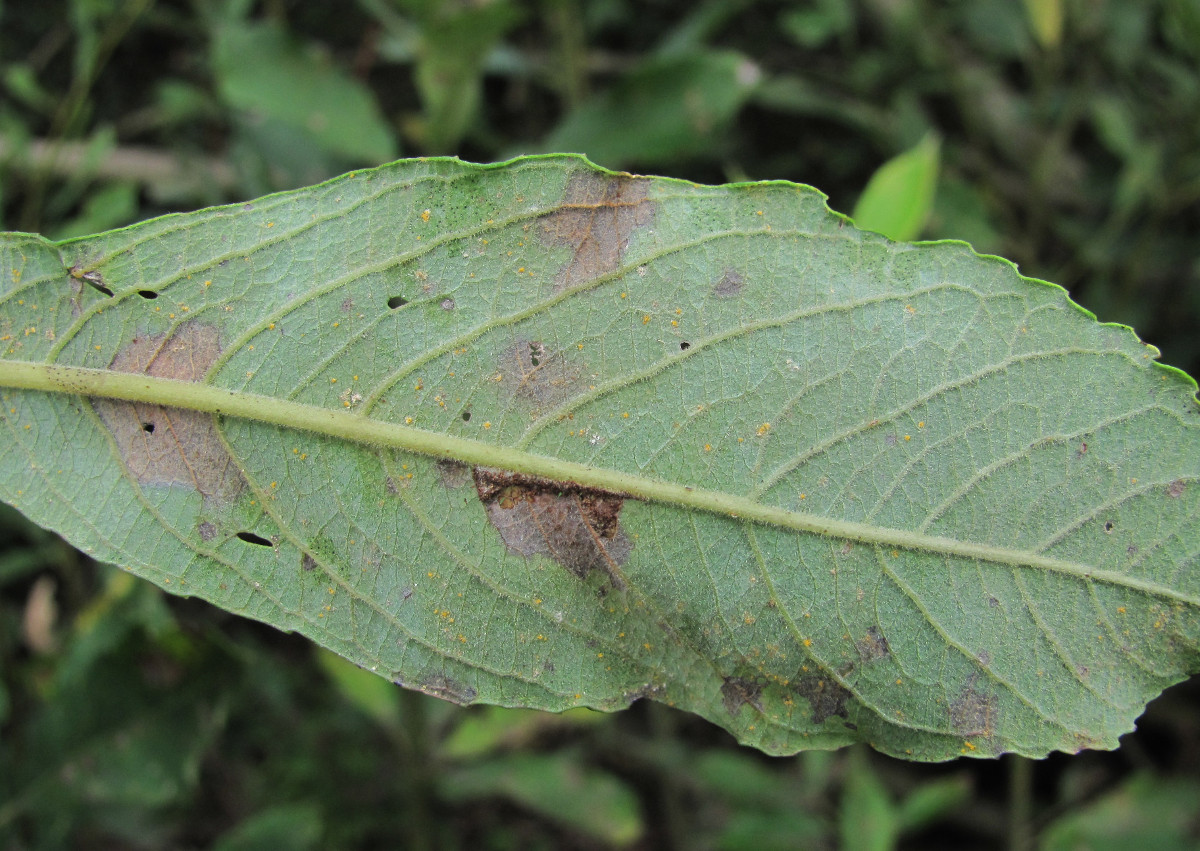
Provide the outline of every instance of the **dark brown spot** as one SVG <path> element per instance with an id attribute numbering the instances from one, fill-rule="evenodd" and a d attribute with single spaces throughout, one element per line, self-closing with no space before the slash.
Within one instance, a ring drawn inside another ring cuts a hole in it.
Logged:
<path id="1" fill-rule="evenodd" d="M 1168 496 L 1172 498 L 1177 498 L 1181 496 L 1185 489 L 1185 484 L 1182 479 L 1178 479 L 1171 482 L 1167 487 L 1166 491 Z"/>
<path id="2" fill-rule="evenodd" d="M 456 307 L 455 299 L 451 298 L 444 298 L 440 303 L 440 307 L 445 311 L 453 311 Z"/>
<path id="3" fill-rule="evenodd" d="M 626 587 L 619 568 L 627 559 L 633 545 L 618 524 L 625 496 L 621 494 L 507 471 L 475 467 L 474 478 L 478 495 L 487 511 L 489 519 L 510 551 L 525 556 L 546 555 L 580 578 L 586 578 L 593 570 L 605 573 L 615 588 L 622 590 Z"/>
<path id="4" fill-rule="evenodd" d="M 474 701 L 478 693 L 476 689 L 443 674 L 433 673 L 425 676 L 419 684 L 420 691 L 459 705 L 467 705 Z"/>
<path id="5" fill-rule="evenodd" d="M 317 563 L 311 555 L 303 552 L 301 560 L 301 566 L 304 571 L 312 571 L 317 567 Z"/>
<path id="6" fill-rule="evenodd" d="M 388 493 L 393 496 L 398 495 L 399 489 L 393 477 L 388 475 L 385 480 L 385 488 Z"/>
<path id="7" fill-rule="evenodd" d="M 793 682 L 792 689 L 794 693 L 808 701 L 812 710 L 812 722 L 819 724 L 832 716 L 847 718 L 846 705 L 850 692 L 835 681 L 825 676 L 803 674 Z"/>
<path id="8" fill-rule="evenodd" d="M 459 489 L 471 481 L 471 471 L 468 466 L 455 461 L 445 460 L 439 460 L 436 465 L 441 485 L 448 489 Z"/>
<path id="9" fill-rule="evenodd" d="M 181 485 L 197 489 L 206 499 L 227 501 L 237 496 L 244 485 L 244 480 L 218 435 L 212 415 L 149 404 L 95 400 L 93 404 L 99 416 L 112 433 L 126 467 L 132 476 L 142 485 Z M 200 381 L 220 353 L 216 327 L 192 322 L 178 327 L 169 337 L 165 334 L 137 338 L 118 352 L 111 364 L 112 370 L 187 381 Z"/>
<path id="10" fill-rule="evenodd" d="M 344 313 L 349 313 L 353 310 L 354 306 L 354 301 L 351 297 L 346 297 L 343 301 L 340 306 L 341 311 Z"/>
<path id="11" fill-rule="evenodd" d="M 649 180 L 587 172 L 573 175 L 568 183 L 562 205 L 544 218 L 541 229 L 543 240 L 552 246 L 568 246 L 574 254 L 557 276 L 555 290 L 559 291 L 591 281 L 618 268 L 633 231 L 653 223 L 655 205 L 648 198 Z"/>
<path id="12" fill-rule="evenodd" d="M 857 650 L 864 661 L 868 662 L 884 658 L 890 654 L 890 648 L 886 639 L 878 627 L 872 625 L 863 637 L 856 644 Z"/>
<path id="13" fill-rule="evenodd" d="M 579 372 L 568 365 L 562 353 L 551 350 L 541 341 L 519 340 L 502 353 L 500 362 L 502 387 L 512 396 L 541 405 L 551 405 L 565 400 L 575 393 L 578 382 Z"/>
<path id="14" fill-rule="evenodd" d="M 761 701 L 762 684 L 754 680 L 738 677 L 730 677 L 725 679 L 721 687 L 722 701 L 727 712 L 732 716 L 737 716 L 744 705 L 750 705 L 761 713 L 763 709 Z"/>
<path id="15" fill-rule="evenodd" d="M 715 296 L 719 298 L 731 298 L 735 297 L 742 291 L 744 284 L 744 277 L 736 271 L 730 268 L 726 268 L 723 273 L 722 277 L 713 285 L 712 291 Z"/>
<path id="16" fill-rule="evenodd" d="M 950 721 L 953 728 L 958 734 L 965 736 L 982 736 L 989 737 L 993 734 L 996 714 L 996 699 L 994 695 L 987 694 L 976 689 L 974 676 L 960 694 L 958 698 L 949 704 Z"/>
<path id="17" fill-rule="evenodd" d="M 217 531 L 215 525 L 207 521 L 199 523 L 197 531 L 201 539 L 206 542 L 212 540 L 216 535 Z"/>

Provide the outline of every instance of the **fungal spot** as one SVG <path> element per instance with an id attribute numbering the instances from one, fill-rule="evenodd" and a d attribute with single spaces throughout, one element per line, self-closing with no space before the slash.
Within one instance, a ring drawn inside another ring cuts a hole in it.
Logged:
<path id="1" fill-rule="evenodd" d="M 569 180 L 561 206 L 543 219 L 541 229 L 542 240 L 553 246 L 567 246 L 572 252 L 572 257 L 558 273 L 555 284 L 555 292 L 591 281 L 618 268 L 633 232 L 638 228 L 650 225 L 654 220 L 655 204 L 648 199 L 649 181 L 638 178 L 600 174 L 588 171 L 575 174 Z"/>
<path id="2" fill-rule="evenodd" d="M 987 601 L 990 608 L 994 608 L 999 606 L 1000 602 L 997 598 L 993 596 L 989 596 Z"/>
<path id="3" fill-rule="evenodd" d="M 846 703 L 851 693 L 835 681 L 827 677 L 813 674 L 804 674 L 793 680 L 792 691 L 798 696 L 809 702 L 812 712 L 812 721 L 818 725 L 833 716 L 847 718 Z"/>
<path id="4" fill-rule="evenodd" d="M 387 306 L 393 310 L 403 306 L 409 303 L 407 299 L 399 295 L 390 297 L 387 301 Z"/>
<path id="5" fill-rule="evenodd" d="M 713 295 L 719 298 L 733 298 L 740 294 L 744 286 L 744 277 L 739 273 L 731 268 L 726 268 L 723 272 L 722 277 L 714 284 L 712 289 Z"/>
<path id="6" fill-rule="evenodd" d="M 459 705 L 467 705 L 474 701 L 478 693 L 476 689 L 443 674 L 433 673 L 425 676 L 419 684 L 420 691 Z"/>
<path id="7" fill-rule="evenodd" d="M 868 662 L 887 657 L 890 653 L 890 648 L 886 638 L 878 627 L 872 626 L 867 631 L 866 635 L 856 643 L 857 649 L 863 660 Z"/>
<path id="8" fill-rule="evenodd" d="M 577 484 L 476 466 L 474 476 L 478 497 L 486 508 L 489 520 L 497 530 L 509 551 L 523 556 L 546 555 L 583 580 L 595 570 L 607 576 L 614 588 L 623 591 L 626 585 L 619 568 L 627 559 L 634 545 L 618 524 L 625 495 Z"/>
<path id="9" fill-rule="evenodd" d="M 452 298 L 445 298 L 440 303 L 440 307 L 445 311 L 453 311 L 456 307 L 456 301 Z"/>
<path id="10" fill-rule="evenodd" d="M 143 289 L 138 291 L 138 295 L 147 300 L 152 300 L 158 298 L 158 293 L 151 290 L 147 290 Z"/>
<path id="11" fill-rule="evenodd" d="M 218 435 L 213 415 L 143 403 L 120 402 L 96 399 L 91 403 L 112 434 L 118 450 L 131 476 L 142 485 L 177 485 L 194 488 L 207 500 L 229 501 L 244 488 L 244 480 Z M 216 327 L 190 322 L 180 326 L 169 336 L 165 334 L 137 337 L 119 351 L 109 366 L 115 371 L 188 381 L 200 381 L 220 353 Z"/>
<path id="12" fill-rule="evenodd" d="M 239 531 L 236 535 L 237 538 L 247 543 L 259 546 L 272 547 L 273 545 L 271 541 L 256 534 L 248 531 Z"/>
<path id="13" fill-rule="evenodd" d="M 987 694 L 976 689 L 976 677 L 972 676 L 971 680 L 959 695 L 948 707 L 951 725 L 956 732 L 963 736 L 980 736 L 989 737 L 993 734 L 996 717 L 996 699 L 994 695 Z"/>
<path id="14" fill-rule="evenodd" d="M 471 481 L 471 469 L 466 465 L 458 462 L 447 460 L 441 460 L 436 463 L 440 484 L 447 489 L 457 489 L 463 487 Z"/>
<path id="15" fill-rule="evenodd" d="M 732 716 L 737 717 L 743 705 L 750 705 L 761 713 L 763 709 L 761 701 L 762 684 L 753 680 L 740 677 L 725 678 L 721 687 L 722 701 L 727 712 Z"/>
<path id="16" fill-rule="evenodd" d="M 520 340 L 501 354 L 500 380 L 505 390 L 511 395 L 539 405 L 552 405 L 565 400 L 575 393 L 580 372 L 569 366 L 563 354 L 549 349 L 543 342 Z"/>
<path id="17" fill-rule="evenodd" d="M 1172 498 L 1179 498 L 1183 493 L 1186 485 L 1182 479 L 1178 479 L 1168 484 L 1166 491 L 1168 496 Z"/>
<path id="18" fill-rule="evenodd" d="M 354 300 L 350 297 L 346 297 L 340 305 L 340 310 L 344 313 L 350 313 L 354 307 Z"/>
<path id="19" fill-rule="evenodd" d="M 685 341 L 681 341 L 679 344 L 680 351 L 684 351 L 689 350 L 691 346 L 690 342 Z"/>
<path id="20" fill-rule="evenodd" d="M 317 567 L 317 563 L 311 555 L 306 552 L 302 554 L 301 561 L 301 567 L 305 572 L 310 572 Z"/>
<path id="21" fill-rule="evenodd" d="M 211 541 L 216 535 L 217 530 L 214 524 L 205 520 L 198 525 L 197 530 L 202 541 Z"/>

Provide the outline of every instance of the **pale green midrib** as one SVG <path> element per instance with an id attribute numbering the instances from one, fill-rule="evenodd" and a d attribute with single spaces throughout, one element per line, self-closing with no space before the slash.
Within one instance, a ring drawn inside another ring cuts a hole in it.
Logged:
<path id="1" fill-rule="evenodd" d="M 753 499 L 539 455 L 530 452 L 370 419 L 351 413 L 196 383 L 99 369 L 5 360 L 0 362 L 0 387 L 59 393 L 163 405 L 252 420 L 370 445 L 387 447 L 469 464 L 500 468 L 622 493 L 639 500 L 679 506 L 807 533 L 868 544 L 1054 572 L 1076 578 L 1135 590 L 1200 608 L 1200 598 L 1140 578 L 1029 552 L 848 521 L 836 520 L 759 503 Z"/>

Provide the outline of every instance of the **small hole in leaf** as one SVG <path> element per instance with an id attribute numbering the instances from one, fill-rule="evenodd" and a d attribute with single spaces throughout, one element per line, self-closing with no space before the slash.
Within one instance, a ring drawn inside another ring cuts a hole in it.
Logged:
<path id="1" fill-rule="evenodd" d="M 687 351 L 691 346 L 690 342 L 684 341 L 679 342 L 679 347 L 681 351 Z"/>
<path id="2" fill-rule="evenodd" d="M 409 303 L 407 299 L 402 296 L 397 295 L 388 299 L 387 306 L 391 309 L 396 309 Z"/>
<path id="3" fill-rule="evenodd" d="M 139 290 L 138 295 L 145 299 L 150 300 L 156 299 L 159 294 L 151 290 Z"/>
<path id="4" fill-rule="evenodd" d="M 141 425 L 142 431 L 148 434 L 153 434 L 155 430 L 155 424 L 152 422 L 143 422 Z"/>
<path id="5" fill-rule="evenodd" d="M 1114 527 L 1114 523 L 1110 520 L 1106 520 L 1103 525 L 1103 528 L 1106 533 L 1111 533 Z"/>
<path id="6" fill-rule="evenodd" d="M 464 422 L 469 422 L 471 418 L 471 411 L 463 411 L 461 417 Z"/>
<path id="7" fill-rule="evenodd" d="M 248 531 L 240 531 L 235 536 L 246 543 L 269 547 L 273 546 L 272 542 L 260 536 Z"/>

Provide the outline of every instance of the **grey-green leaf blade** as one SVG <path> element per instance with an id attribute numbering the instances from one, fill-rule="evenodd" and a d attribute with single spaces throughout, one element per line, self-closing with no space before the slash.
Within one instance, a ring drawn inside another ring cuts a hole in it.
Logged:
<path id="1" fill-rule="evenodd" d="M 0 246 L 12 274 L 0 299 L 7 363 L 56 364 L 60 382 L 73 366 L 133 374 L 193 413 L 26 390 L 5 390 L 4 498 L 81 546 L 169 588 L 304 634 L 381 675 L 450 699 L 558 709 L 581 704 L 613 709 L 647 696 L 698 712 L 772 753 L 866 740 L 883 751 L 922 759 L 1114 745 L 1150 697 L 1195 670 L 1200 592 L 1196 563 L 1198 437 L 1194 382 L 1165 367 L 1125 327 L 1100 325 L 1055 287 L 1021 278 L 1008 262 L 977 256 L 964 244 L 899 245 L 857 230 L 827 210 L 819 193 L 786 183 L 715 187 L 611 175 L 573 157 L 543 157 L 487 168 L 447 160 L 407 161 L 243 205 L 166 218 L 61 246 L 15 235 Z"/>

